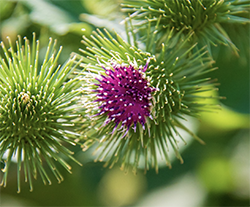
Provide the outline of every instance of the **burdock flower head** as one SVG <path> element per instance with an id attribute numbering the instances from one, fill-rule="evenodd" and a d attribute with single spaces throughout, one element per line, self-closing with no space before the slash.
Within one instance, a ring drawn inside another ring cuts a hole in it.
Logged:
<path id="1" fill-rule="evenodd" d="M 170 145 L 173 148 L 178 158 L 183 161 L 178 151 L 178 145 L 174 134 L 180 135 L 179 128 L 183 129 L 198 140 L 203 142 L 187 128 L 180 119 L 185 120 L 185 116 L 196 116 L 200 111 L 209 109 L 207 105 L 199 101 L 205 98 L 200 92 L 214 90 L 213 82 L 205 75 L 212 70 L 212 61 L 204 48 L 192 54 L 193 47 L 186 49 L 186 45 L 192 34 L 187 38 L 181 40 L 173 50 L 172 45 L 180 36 L 173 38 L 173 29 L 169 34 L 167 40 L 162 44 L 161 51 L 155 55 L 149 52 L 154 50 L 155 37 L 153 31 L 148 37 L 143 50 L 138 48 L 139 42 L 135 39 L 136 35 L 131 31 L 131 36 L 127 32 L 128 42 L 117 34 L 112 35 L 106 30 L 102 31 L 98 30 L 89 39 L 84 36 L 83 41 L 87 50 L 79 50 L 84 54 L 79 56 L 82 60 L 81 65 L 83 69 L 80 73 L 82 77 L 82 127 L 80 132 L 84 139 L 83 150 L 93 147 L 97 156 L 96 161 L 106 161 L 105 166 L 109 165 L 111 167 L 117 162 L 121 163 L 121 168 L 127 170 L 131 165 L 134 171 L 144 162 L 145 172 L 151 164 L 158 172 L 158 161 L 161 155 L 169 167 L 171 167 L 168 151 Z"/>
<path id="2" fill-rule="evenodd" d="M 75 130 L 76 124 L 75 120 L 78 116 L 75 106 L 78 93 L 77 89 L 79 86 L 77 79 L 71 79 L 70 76 L 73 69 L 73 60 L 68 61 L 62 66 L 56 65 L 62 48 L 57 52 L 55 49 L 56 41 L 50 39 L 44 59 L 42 64 L 38 61 L 39 51 L 39 41 L 35 41 L 35 33 L 33 36 L 32 48 L 25 37 L 23 46 L 20 36 L 16 42 L 16 52 L 9 38 L 9 48 L 6 48 L 3 42 L 0 43 L 5 57 L 0 59 L 0 160 L 4 160 L 4 165 L 0 164 L 3 174 L 1 185 L 6 186 L 9 168 L 13 158 L 15 155 L 17 162 L 17 172 L 18 192 L 20 192 L 21 175 L 24 173 L 25 181 L 30 183 L 30 190 L 32 190 L 32 177 L 36 178 L 39 173 L 44 183 L 52 183 L 48 175 L 45 170 L 44 165 L 46 163 L 60 183 L 64 179 L 58 170 L 55 161 L 63 166 L 67 171 L 71 172 L 71 166 L 64 160 L 68 158 L 76 161 L 72 155 L 73 153 L 64 144 L 75 144 L 74 140 L 76 136 Z"/>
<path id="3" fill-rule="evenodd" d="M 203 45 L 207 45 L 214 44 L 212 45 L 221 44 L 230 45 L 236 53 L 236 46 L 231 41 L 229 36 L 221 24 L 249 23 L 250 21 L 244 13 L 247 14 L 249 9 L 250 1 L 248 0 L 207 0 L 134 0 L 123 0 L 123 11 L 131 14 L 131 18 L 138 21 L 132 26 L 142 30 L 148 27 L 149 21 L 152 27 L 158 26 L 159 39 L 163 39 L 167 31 L 174 28 L 175 34 L 182 30 L 182 35 L 187 35 L 190 31 L 194 32 L 192 44 L 197 41 Z"/>
<path id="4" fill-rule="evenodd" d="M 96 91 L 98 99 L 97 98 L 96 102 L 101 102 L 100 111 L 97 115 L 101 115 L 105 113 L 108 117 L 104 124 L 106 124 L 112 121 L 116 124 L 115 129 L 121 122 L 121 126 L 127 128 L 128 133 L 129 128 L 133 126 L 135 132 L 137 123 L 141 124 L 143 128 L 145 127 L 146 117 L 150 116 L 149 108 L 151 105 L 150 98 L 151 100 L 151 93 L 154 89 L 149 86 L 149 82 L 145 79 L 145 75 L 142 73 L 146 71 L 148 63 L 147 63 L 142 70 L 138 69 L 131 65 L 114 65 L 112 69 L 108 69 L 104 68 L 105 72 L 105 75 L 102 75 L 102 80 L 96 79 L 99 81 L 98 88 Z"/>

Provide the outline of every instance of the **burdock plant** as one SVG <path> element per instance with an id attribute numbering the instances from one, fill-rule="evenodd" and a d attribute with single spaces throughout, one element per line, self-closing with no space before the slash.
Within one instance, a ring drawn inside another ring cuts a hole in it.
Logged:
<path id="1" fill-rule="evenodd" d="M 185 138 L 181 136 L 180 130 L 183 130 L 200 142 L 204 143 L 186 125 L 188 117 L 197 117 L 202 111 L 210 111 L 217 107 L 215 102 L 207 102 L 207 99 L 217 99 L 212 92 L 217 89 L 215 80 L 209 78 L 209 73 L 215 69 L 210 48 L 211 44 L 223 44 L 230 45 L 236 53 L 236 47 L 231 41 L 223 25 L 229 23 L 248 23 L 250 19 L 244 16 L 249 6 L 249 0 L 147 0 L 123 0 L 122 10 L 131 14 L 125 20 L 125 36 L 110 32 L 105 29 L 97 29 L 89 38 L 83 36 L 84 49 L 80 49 L 81 54 L 75 54 L 62 66 L 57 65 L 61 47 L 57 53 L 54 43 L 50 40 L 43 62 L 39 63 L 38 59 L 39 51 L 39 42 L 35 42 L 35 35 L 31 47 L 26 37 L 23 45 L 20 37 L 16 44 L 16 51 L 9 40 L 9 50 L 2 41 L 1 45 L 4 55 L 0 60 L 0 165 L 3 172 L 2 185 L 6 187 L 8 174 L 12 158 L 17 157 L 17 172 L 18 192 L 20 192 L 20 178 L 23 173 L 25 180 L 29 182 L 32 191 L 32 177 L 36 178 L 39 173 L 44 183 L 51 182 L 45 169 L 45 165 L 49 167 L 59 182 L 63 179 L 56 166 L 57 162 L 70 172 L 70 167 L 66 160 L 75 160 L 68 146 L 80 140 L 83 151 L 92 148 L 96 154 L 96 161 L 105 161 L 105 166 L 111 167 L 118 162 L 123 170 L 132 168 L 135 173 L 142 165 L 146 171 L 152 167 L 158 172 L 158 162 L 161 157 L 165 161 L 167 166 L 172 167 L 168 151 L 173 150 L 177 158 L 183 163 L 176 136 L 181 138 L 185 144 Z M 80 63 L 81 69 L 77 68 Z"/>
<path id="2" fill-rule="evenodd" d="M 230 35 L 228 35 L 223 26 L 223 24 L 245 23 L 249 23 L 250 21 L 247 17 L 250 5 L 250 0 L 131 0 L 123 0 L 122 8 L 124 12 L 130 13 L 132 18 L 137 21 L 132 25 L 141 31 L 148 27 L 149 21 L 153 28 L 158 25 L 159 40 L 166 38 L 166 31 L 170 29 L 174 28 L 175 34 L 182 30 L 182 35 L 187 35 L 190 31 L 194 32 L 191 43 L 198 42 L 202 45 L 207 45 L 207 46 L 220 44 L 229 45 L 237 53 L 237 48 L 230 39 Z"/>
<path id="3" fill-rule="evenodd" d="M 6 186 L 8 173 L 14 155 L 17 161 L 17 174 L 18 192 L 20 192 L 21 175 L 24 173 L 25 181 L 29 183 L 31 192 L 33 188 L 32 183 L 32 177 L 36 178 L 39 173 L 44 183 L 52 183 L 45 169 L 45 165 L 47 165 L 60 183 L 64 179 L 56 167 L 57 163 L 61 164 L 67 171 L 71 172 L 71 167 L 67 162 L 68 158 L 77 162 L 68 148 L 65 144 L 75 145 L 76 132 L 74 133 L 76 126 L 75 119 L 79 116 L 75 107 L 79 84 L 77 79 L 70 79 L 73 68 L 73 59 L 67 62 L 62 66 L 58 65 L 58 59 L 61 52 L 62 48 L 56 51 L 56 41 L 49 40 L 47 50 L 42 63 L 38 62 L 39 50 L 39 41 L 36 41 L 34 33 L 33 38 L 32 47 L 27 38 L 24 38 L 24 46 L 20 36 L 16 42 L 16 49 L 12 46 L 10 38 L 8 47 L 1 41 L 1 45 L 4 55 L 0 60 L 0 160 L 4 160 L 4 167 L 1 163 L 1 168 L 4 174 L 2 178 L 1 185 Z M 7 159 L 3 158 L 4 154 L 7 154 Z"/>
<path id="4" fill-rule="evenodd" d="M 161 156 L 171 168 L 170 158 L 168 154 L 169 148 L 173 148 L 177 157 L 182 161 L 175 135 L 181 136 L 178 129 L 183 129 L 201 142 L 199 138 L 189 130 L 181 120 L 185 120 L 187 116 L 196 116 L 199 112 L 210 109 L 199 100 L 205 99 L 201 92 L 215 89 L 212 81 L 205 75 L 213 69 L 211 58 L 206 55 L 207 51 L 204 47 L 196 53 L 191 53 L 195 45 L 187 49 L 186 45 L 192 36 L 191 32 L 187 38 L 181 40 L 173 50 L 172 44 L 180 39 L 179 34 L 173 36 L 173 29 L 168 33 L 168 37 L 161 47 L 160 54 L 149 53 L 154 51 L 155 36 L 153 32 L 149 33 L 144 50 L 138 48 L 138 40 L 131 38 L 136 36 L 132 31 L 132 37 L 127 32 L 128 41 L 123 40 L 118 34 L 112 34 L 105 30 L 105 32 L 98 30 L 89 39 L 83 36 L 83 42 L 87 50 L 80 50 L 83 54 L 81 66 L 85 69 L 81 72 L 83 84 L 82 90 L 83 122 L 81 133 L 85 140 L 83 147 L 84 151 L 92 145 L 96 150 L 97 156 L 96 160 L 106 161 L 105 166 L 113 166 L 116 162 L 120 162 L 121 168 L 127 170 L 131 165 L 135 173 L 140 163 L 144 163 L 145 172 L 152 165 L 158 173 L 158 161 Z"/>

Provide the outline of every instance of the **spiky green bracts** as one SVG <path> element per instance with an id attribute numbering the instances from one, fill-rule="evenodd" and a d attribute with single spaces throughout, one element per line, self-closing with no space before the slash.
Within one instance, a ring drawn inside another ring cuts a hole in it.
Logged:
<path id="1" fill-rule="evenodd" d="M 188 35 L 190 31 L 195 33 L 192 38 L 192 43 L 198 42 L 204 45 L 210 46 L 210 44 L 215 45 L 219 44 L 230 45 L 236 53 L 237 49 L 236 46 L 232 43 L 229 36 L 222 26 L 223 23 L 229 24 L 240 23 L 249 23 L 250 21 L 244 13 L 248 15 L 250 4 L 250 0 L 131 0 L 123 0 L 122 8 L 124 12 L 130 13 L 132 18 L 137 21 L 133 23 L 136 28 L 143 30 L 148 27 L 148 21 L 154 27 L 157 25 L 160 40 L 166 38 L 166 31 L 174 28 L 175 34 L 182 30 L 182 35 Z"/>
<path id="2" fill-rule="evenodd" d="M 39 48 L 39 41 L 35 41 L 35 33 L 33 37 L 32 47 L 26 37 L 23 46 L 20 36 L 16 42 L 16 52 L 9 39 L 9 49 L 1 41 L 1 47 L 5 56 L 0 58 L 0 159 L 5 161 L 5 166 L 1 167 L 4 174 L 2 180 L 1 185 L 6 186 L 9 168 L 14 156 L 17 160 L 17 172 L 18 192 L 20 192 L 21 175 L 24 172 L 25 181 L 29 183 L 31 191 L 33 189 L 32 182 L 32 177 L 36 178 L 39 173 L 44 183 L 52 183 L 48 175 L 45 170 L 44 165 L 46 163 L 60 183 L 64 179 L 58 170 L 55 161 L 63 166 L 67 171 L 71 172 L 71 166 L 64 160 L 69 158 L 77 162 L 73 157 L 71 151 L 64 146 L 66 144 L 75 145 L 75 124 L 74 120 L 79 116 L 75 108 L 76 100 L 78 93 L 79 82 L 75 79 L 70 79 L 69 76 L 73 68 L 73 60 L 68 61 L 61 67 L 57 62 L 62 49 L 55 51 L 56 42 L 50 39 L 44 59 L 42 63 L 38 62 Z"/>
<path id="3" fill-rule="evenodd" d="M 173 148 L 177 157 L 182 161 L 175 136 L 176 134 L 180 136 L 179 129 L 183 129 L 201 142 L 203 142 L 182 123 L 186 116 L 197 116 L 200 112 L 210 108 L 199 101 L 207 98 L 202 96 L 201 92 L 215 89 L 210 79 L 205 77 L 207 73 L 214 69 L 211 66 L 213 62 L 204 48 L 194 54 L 190 53 L 195 45 L 186 50 L 186 45 L 192 34 L 187 38 L 183 39 L 172 49 L 173 43 L 181 39 L 178 35 L 173 38 L 174 30 L 170 31 L 166 40 L 161 46 L 161 52 L 155 55 L 147 51 L 152 51 L 155 40 L 154 33 L 150 33 L 145 46 L 146 50 L 139 49 L 137 40 L 132 41 L 128 33 L 128 43 L 118 34 L 112 35 L 108 31 L 102 32 L 98 29 L 89 39 L 84 36 L 82 40 L 87 50 L 81 50 L 82 66 L 85 69 L 81 72 L 83 84 L 82 90 L 83 124 L 81 131 L 85 141 L 83 145 L 84 150 L 94 146 L 97 156 L 96 160 L 107 161 L 105 165 L 111 167 L 117 162 L 121 163 L 121 168 L 127 170 L 131 165 L 135 172 L 143 161 L 146 172 L 151 164 L 158 172 L 158 161 L 161 156 L 171 168 L 168 152 L 169 148 Z M 143 112 L 142 108 L 148 109 L 149 113 Z M 135 37 L 133 31 L 131 36 Z"/>

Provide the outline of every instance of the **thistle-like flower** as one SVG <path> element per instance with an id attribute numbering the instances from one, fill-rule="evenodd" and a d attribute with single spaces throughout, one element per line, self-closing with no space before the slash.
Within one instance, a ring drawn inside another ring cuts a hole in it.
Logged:
<path id="1" fill-rule="evenodd" d="M 159 35 L 159 39 L 163 40 L 167 30 L 174 28 L 175 34 L 182 30 L 182 35 L 186 35 L 190 32 L 194 32 L 192 44 L 197 41 L 203 45 L 208 45 L 212 44 L 215 45 L 219 44 L 230 45 L 236 53 L 237 49 L 230 39 L 229 36 L 223 28 L 222 23 L 248 23 L 250 22 L 249 18 L 245 18 L 241 13 L 248 13 L 250 2 L 249 0 L 175 0 L 123 0 L 123 11 L 131 14 L 131 18 L 138 21 L 132 25 L 142 30 L 148 27 L 149 21 L 153 28 L 157 25 Z"/>
<path id="2" fill-rule="evenodd" d="M 168 34 L 168 38 L 162 46 L 160 53 L 155 56 L 149 52 L 154 50 L 155 37 L 153 32 L 148 37 L 144 51 L 137 47 L 138 42 L 130 37 L 128 31 L 128 43 L 117 34 L 113 36 L 107 31 L 103 32 L 97 30 L 89 39 L 84 36 L 83 42 L 87 50 L 79 50 L 84 54 L 79 56 L 82 60 L 81 66 L 85 69 L 81 73 L 83 82 L 82 93 L 83 116 L 81 133 L 85 139 L 83 150 L 87 149 L 91 146 L 96 147 L 97 160 L 101 161 L 105 159 L 107 165 L 111 167 L 117 162 L 121 160 L 121 169 L 128 169 L 131 164 L 135 172 L 141 162 L 145 163 L 145 172 L 150 164 L 158 171 L 159 151 L 167 165 L 171 167 L 168 151 L 170 145 L 174 149 L 177 157 L 183 161 L 178 151 L 178 145 L 174 134 L 180 135 L 177 128 L 183 129 L 197 139 L 203 142 L 185 126 L 180 119 L 185 119 L 186 115 L 195 116 L 200 112 L 207 109 L 206 105 L 199 101 L 205 98 L 200 92 L 215 89 L 210 79 L 202 76 L 214 69 L 210 66 L 213 62 L 210 57 L 205 55 L 208 51 L 204 48 L 193 54 L 191 52 L 195 46 L 185 50 L 188 38 L 181 40 L 173 50 L 173 42 L 180 39 L 178 35 L 172 39 L 173 30 Z M 136 36 L 132 31 L 132 37 Z"/>
<path id="3" fill-rule="evenodd" d="M 0 144 L 0 160 L 5 160 L 5 165 L 2 170 L 3 174 L 1 185 L 6 186 L 9 167 L 14 156 L 17 158 L 17 172 L 18 192 L 20 192 L 20 178 L 23 171 L 25 180 L 29 182 L 31 192 L 33 188 L 32 183 L 32 177 L 36 178 L 39 173 L 44 183 L 52 183 L 43 166 L 46 162 L 59 182 L 64 179 L 58 170 L 55 161 L 61 164 L 67 171 L 71 172 L 71 166 L 64 160 L 69 158 L 77 162 L 72 155 L 73 153 L 63 144 L 71 144 L 75 145 L 74 139 L 75 135 L 74 133 L 76 125 L 74 121 L 79 115 L 75 108 L 76 98 L 79 92 L 77 90 L 79 83 L 76 79 L 69 79 L 73 66 L 73 60 L 68 61 L 62 66 L 58 66 L 57 63 L 62 47 L 58 52 L 55 50 L 56 42 L 50 39 L 44 59 L 43 63 L 39 63 L 38 59 L 39 51 L 39 41 L 35 41 L 35 35 L 34 33 L 32 47 L 30 47 L 29 41 L 25 37 L 23 46 L 20 36 L 16 42 L 16 53 L 9 38 L 9 50 L 1 41 L 1 46 L 5 56 L 0 58 Z M 6 159 L 3 158 L 7 155 Z"/>
<path id="4" fill-rule="evenodd" d="M 110 121 L 114 121 L 116 125 L 114 129 L 115 130 L 119 123 L 127 127 L 127 131 L 133 124 L 135 132 L 136 130 L 136 124 L 139 123 L 144 127 L 145 123 L 145 118 L 150 116 L 149 109 L 150 105 L 151 93 L 154 89 L 148 86 L 149 82 L 144 78 L 141 70 L 135 69 L 132 65 L 126 66 L 119 66 L 115 65 L 112 69 L 105 70 L 106 76 L 102 76 L 102 80 L 97 80 L 100 82 L 98 89 L 96 90 L 98 98 L 95 102 L 102 102 L 104 103 L 100 106 L 101 110 L 97 115 L 101 115 L 107 112 L 108 119 L 106 120 L 105 124 L 109 123 Z M 147 65 L 143 68 L 143 73 L 147 69 Z"/>

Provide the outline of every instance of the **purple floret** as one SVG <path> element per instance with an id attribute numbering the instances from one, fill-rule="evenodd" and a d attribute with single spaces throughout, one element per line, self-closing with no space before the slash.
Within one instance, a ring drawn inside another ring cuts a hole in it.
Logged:
<path id="1" fill-rule="evenodd" d="M 121 121 L 122 126 L 127 126 L 128 130 L 134 123 L 134 130 L 136 130 L 136 125 L 138 121 L 144 128 L 146 117 L 150 116 L 150 106 L 151 92 L 154 91 L 154 88 L 150 87 L 148 81 L 144 78 L 141 69 L 137 70 L 132 66 L 122 66 L 118 65 L 113 67 L 113 71 L 112 69 L 105 69 L 106 75 L 102 75 L 102 79 L 99 80 L 98 89 L 96 90 L 98 98 L 96 101 L 102 102 L 101 109 L 99 115 L 107 113 L 108 119 L 106 123 L 113 121 L 116 123 L 116 127 Z M 143 73 L 146 69 L 147 65 L 143 68 Z"/>

